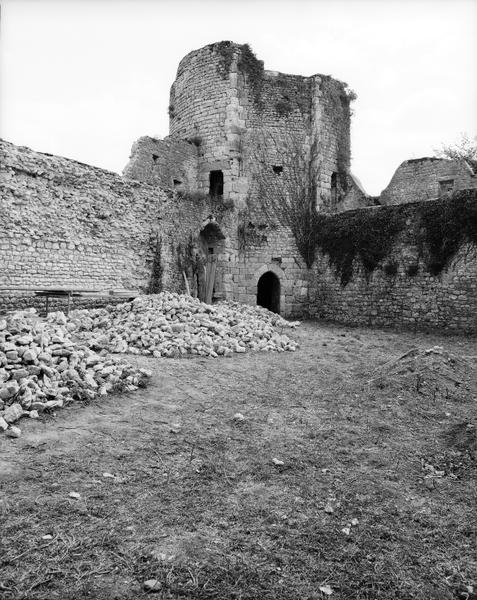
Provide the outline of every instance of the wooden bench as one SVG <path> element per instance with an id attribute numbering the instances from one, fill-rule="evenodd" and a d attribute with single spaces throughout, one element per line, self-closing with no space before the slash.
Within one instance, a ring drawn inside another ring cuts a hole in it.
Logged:
<path id="1" fill-rule="evenodd" d="M 106 297 L 111 299 L 120 298 L 127 300 L 131 300 L 138 296 L 139 292 L 135 290 L 99 290 L 75 288 L 61 288 L 57 287 L 53 288 L 11 287 L 0 287 L 0 291 L 26 291 L 32 293 L 37 297 L 45 297 L 45 307 L 46 315 L 48 315 L 49 303 L 49 298 L 67 298 L 67 306 L 66 313 L 68 316 L 71 306 L 71 302 L 73 298 L 104 298 Z"/>

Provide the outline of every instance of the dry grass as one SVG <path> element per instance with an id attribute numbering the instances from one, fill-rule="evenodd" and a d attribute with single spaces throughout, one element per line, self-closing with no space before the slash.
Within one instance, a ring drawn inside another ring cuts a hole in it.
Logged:
<path id="1" fill-rule="evenodd" d="M 153 577 L 162 584 L 156 598 L 307 600 L 325 598 L 319 586 L 331 585 L 333 598 L 342 600 L 475 599 L 477 586 L 476 535 L 476 391 L 447 397 L 421 393 L 407 384 L 401 386 L 397 375 L 368 384 L 381 366 L 414 346 L 426 348 L 439 343 L 458 356 L 475 354 L 475 339 L 443 338 L 305 324 L 299 333 L 302 346 L 295 354 L 251 354 L 213 360 L 137 359 L 155 371 L 151 388 L 109 399 L 100 405 L 70 408 L 42 423 L 28 422 L 19 441 L 0 439 L 1 530 L 0 597 L 8 599 L 121 599 L 146 597 L 142 582 Z M 247 418 L 239 423 L 231 418 L 238 411 Z M 67 496 L 72 490 L 81 494 L 80 501 Z M 341 530 L 357 518 L 348 535 Z M 105 471 L 115 475 L 115 479 L 102 477 Z"/>

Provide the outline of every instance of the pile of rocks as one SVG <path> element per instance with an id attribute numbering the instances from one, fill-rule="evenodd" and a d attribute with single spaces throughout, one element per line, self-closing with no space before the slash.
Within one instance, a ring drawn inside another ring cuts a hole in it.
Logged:
<path id="1" fill-rule="evenodd" d="M 298 344 L 282 333 L 282 329 L 294 327 L 298 324 L 289 322 L 263 308 L 225 302 L 214 305 L 207 305 L 192 297 L 169 293 L 141 296 L 131 302 L 99 309 L 73 311 L 69 319 L 61 312 L 53 313 L 45 320 L 41 320 L 33 309 L 18 312 L 0 321 L 0 429 L 13 438 L 20 436 L 20 429 L 13 424 L 23 416 L 38 418 L 40 412 L 53 410 L 75 400 L 91 400 L 112 391 L 132 391 L 145 384 L 151 372 L 136 368 L 124 361 L 114 357 L 110 353 L 130 353 L 158 357 L 178 357 L 189 354 L 211 357 L 225 356 L 250 350 L 273 351 L 295 351 Z"/>
<path id="2" fill-rule="evenodd" d="M 132 302 L 95 310 L 79 310 L 72 313 L 69 325 L 90 348 L 117 353 L 130 353 L 158 357 L 178 357 L 189 354 L 212 357 L 242 353 L 248 350 L 265 351 L 295 351 L 298 344 L 278 329 L 295 327 L 298 323 L 286 321 L 278 315 L 260 307 L 254 307 L 228 302 L 209 305 L 189 296 L 163 292 L 156 295 L 140 296 Z"/>
<path id="3" fill-rule="evenodd" d="M 53 410 L 75 400 L 91 400 L 112 391 L 123 390 L 132 391 L 145 384 L 150 373 L 110 356 L 106 352 L 99 354 L 91 349 L 88 344 L 74 343 L 71 333 L 74 328 L 63 313 L 56 313 L 46 322 L 39 319 L 33 309 L 15 313 L 7 318 L 0 320 L 0 427 L 9 437 L 18 437 L 22 431 L 13 424 L 23 416 L 38 418 L 40 412 Z"/>

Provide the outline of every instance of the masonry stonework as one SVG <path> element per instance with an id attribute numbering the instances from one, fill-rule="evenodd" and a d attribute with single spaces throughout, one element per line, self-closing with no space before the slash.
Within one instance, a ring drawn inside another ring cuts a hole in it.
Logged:
<path id="1" fill-rule="evenodd" d="M 311 274 L 309 306 L 310 316 L 326 319 L 351 325 L 384 326 L 420 330 L 437 328 L 453 332 L 477 333 L 477 247 L 471 244 L 463 244 L 446 269 L 438 274 L 432 274 L 423 258 L 422 240 L 419 235 L 419 203 L 409 203 L 401 208 L 407 225 L 395 240 L 391 251 L 372 273 L 366 273 L 360 260 L 354 261 L 352 278 L 344 285 L 330 263 L 328 256 L 318 252 Z M 376 207 L 359 211 L 387 211 L 387 207 Z M 474 201 L 477 207 L 477 194 L 474 194 Z"/>
<path id="2" fill-rule="evenodd" d="M 186 243 L 190 236 L 196 236 L 213 211 L 207 203 L 177 203 L 177 197 L 155 186 L 127 179 L 113 173 L 68 159 L 44 154 L 0 141 L 0 185 L 2 192 L 2 217 L 0 227 L 0 288 L 10 287 L 12 293 L 0 292 L 3 308 L 16 306 L 24 293 L 15 293 L 16 288 L 27 287 L 35 288 L 134 289 L 147 291 L 150 286 L 155 255 L 159 248 L 162 264 L 162 286 L 167 289 L 183 291 L 182 275 L 178 266 L 178 246 Z"/>
<path id="3" fill-rule="evenodd" d="M 185 292 L 187 282 L 193 294 L 200 294 L 204 266 L 212 256 L 217 265 L 213 300 L 228 299 L 255 305 L 263 291 L 264 281 L 273 283 L 266 305 L 286 316 L 308 314 L 347 323 L 414 327 L 433 326 L 466 331 L 476 331 L 476 265 L 474 249 L 463 250 L 441 276 L 429 275 L 422 266 L 410 277 L 405 261 L 414 263 L 419 250 L 410 231 L 395 241 L 394 258 L 401 266 L 391 277 L 381 264 L 369 278 L 356 263 L 352 280 L 345 286 L 331 267 L 328 257 L 318 252 L 311 269 L 304 262 L 291 229 L 276 215 L 265 191 L 293 174 L 297 181 L 311 181 L 314 206 L 320 214 L 347 213 L 350 209 L 384 211 L 386 207 L 367 208 L 380 202 L 368 196 L 350 170 L 350 103 L 354 94 L 341 82 L 323 74 L 306 77 L 267 71 L 247 46 L 221 41 L 192 52 L 181 61 L 170 94 L 170 134 L 163 140 L 144 136 L 135 143 L 123 176 L 67 159 L 0 142 L 0 186 L 2 190 L 2 219 L 0 223 L 0 288 L 11 288 L 0 293 L 0 311 L 32 303 L 18 287 L 44 288 L 133 289 L 143 292 L 165 289 Z M 456 189 L 475 187 L 475 176 L 469 165 L 425 159 L 403 163 L 382 195 L 382 204 L 409 203 L 438 196 L 439 180 L 454 177 Z"/>
<path id="4" fill-rule="evenodd" d="M 466 189 L 477 189 L 477 165 L 473 162 L 462 160 L 451 160 L 432 157 L 423 158 L 404 161 L 395 172 L 389 184 L 381 194 L 379 200 L 382 205 L 400 204 L 412 202 L 433 200 L 451 193 Z"/>

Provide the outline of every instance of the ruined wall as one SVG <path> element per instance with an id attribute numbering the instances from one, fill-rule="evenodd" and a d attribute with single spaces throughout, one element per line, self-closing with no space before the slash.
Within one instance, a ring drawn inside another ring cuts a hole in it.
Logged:
<path id="1" fill-rule="evenodd" d="M 318 207 L 334 210 L 330 203 L 332 172 L 339 172 L 341 191 L 346 192 L 346 174 L 350 158 L 350 95 L 345 84 L 327 76 L 317 75 L 306 77 L 264 70 L 262 62 L 255 57 L 248 46 L 225 42 L 219 42 L 191 52 L 180 63 L 176 79 L 171 88 L 169 112 L 171 138 L 192 141 L 198 146 L 198 191 L 208 192 L 210 171 L 221 170 L 224 175 L 224 198 L 232 200 L 237 208 L 243 208 L 247 199 L 258 205 L 262 199 L 253 196 L 252 177 L 279 164 L 303 170 L 303 177 L 307 176 L 310 166 L 316 176 L 316 199 Z M 300 146 L 303 164 L 297 165 L 292 150 L 293 145 Z"/>
<path id="2" fill-rule="evenodd" d="M 190 140 L 198 147 L 198 165 L 197 190 L 207 193 L 209 189 L 209 175 L 211 171 L 222 171 L 224 178 L 223 197 L 229 200 L 237 200 L 245 190 L 240 171 L 239 159 L 240 147 L 240 132 L 244 125 L 243 115 L 238 103 L 237 94 L 237 74 L 233 72 L 232 55 L 229 60 L 216 50 L 219 44 L 205 47 L 186 56 L 179 64 L 176 79 L 171 88 L 169 112 L 170 118 L 170 136 L 175 139 Z"/>
<path id="3" fill-rule="evenodd" d="M 302 261 L 290 230 L 255 213 L 232 210 L 219 201 L 175 192 L 165 193 L 157 187 L 124 178 L 116 174 L 63 158 L 42 154 L 1 141 L 0 146 L 1 169 L 0 174 L 2 220 L 0 224 L 0 287 L 75 287 L 91 289 L 149 289 L 153 275 L 158 243 L 162 286 L 166 289 L 184 291 L 182 271 L 186 272 L 192 284 L 194 275 L 194 255 L 200 241 L 200 234 L 211 222 L 224 236 L 217 248 L 220 263 L 217 296 L 252 304 L 256 304 L 258 280 L 265 272 L 272 271 L 280 281 L 281 313 L 288 316 L 301 314 L 305 309 L 316 316 L 352 324 L 421 327 L 429 326 L 470 332 L 477 330 L 477 258 L 474 246 L 463 247 L 447 270 L 439 275 L 431 275 L 423 259 L 422 241 L 417 238 L 420 203 L 347 212 L 332 217 L 341 221 L 354 212 L 403 210 L 407 226 L 399 235 L 389 256 L 368 278 L 357 261 L 350 281 L 343 286 L 326 256 L 318 252 L 314 266 L 309 271 Z M 0 309 L 21 307 L 24 293 L 14 297 L 13 292 L 1 290 Z M 476 222 L 464 215 L 465 223 Z"/>
<path id="4" fill-rule="evenodd" d="M 377 198 L 372 197 L 367 194 L 358 178 L 348 170 L 345 194 L 341 196 L 336 204 L 336 208 L 337 212 L 341 212 L 375 205 L 377 202 Z"/>
<path id="5" fill-rule="evenodd" d="M 179 245 L 186 246 L 191 236 L 197 237 L 201 224 L 212 212 L 206 201 L 178 201 L 174 194 L 167 194 L 158 187 L 123 178 L 117 174 L 64 158 L 43 154 L 2 141 L 0 147 L 1 220 L 0 225 L 0 288 L 36 287 L 40 288 L 127 289 L 147 290 L 150 284 L 157 249 L 161 258 L 162 283 L 166 289 L 183 290 L 182 274 L 178 265 L 177 252 Z M 18 306 L 17 299 L 7 300 L 14 293 L 4 290 L 0 292 L 0 306 Z"/>
<path id="6" fill-rule="evenodd" d="M 133 144 L 129 161 L 123 172 L 123 176 L 167 189 L 174 189 L 184 191 L 197 191 L 197 176 L 198 162 L 197 147 L 190 142 L 168 138 L 162 140 L 145 136 L 139 139 Z"/>
<path id="7" fill-rule="evenodd" d="M 381 194 L 380 203 L 384 205 L 399 204 L 420 201 L 427 201 L 441 197 L 447 193 L 460 190 L 477 188 L 477 177 L 469 164 L 465 161 L 459 161 L 443 159 L 432 157 L 419 158 L 405 161 L 398 167 L 389 184 Z"/>
<path id="8" fill-rule="evenodd" d="M 353 211 L 365 215 L 365 211 L 376 211 L 389 216 L 390 209 L 398 209 L 405 222 L 405 227 L 396 238 L 389 254 L 371 273 L 366 273 L 361 261 L 357 258 L 353 264 L 353 273 L 349 281 L 343 285 L 339 272 L 330 263 L 329 255 L 318 251 L 310 282 L 310 315 L 352 325 L 366 325 L 422 329 L 433 328 L 470 333 L 477 333 L 477 247 L 468 243 L 463 244 L 446 269 L 439 273 L 433 274 L 425 255 L 427 251 L 423 248 L 422 227 L 419 202 L 398 207 L 378 207 Z M 477 212 L 474 207 L 470 217 L 474 224 L 474 238 L 477 238 L 476 222 Z M 473 199 L 477 207 L 477 197 Z"/>

